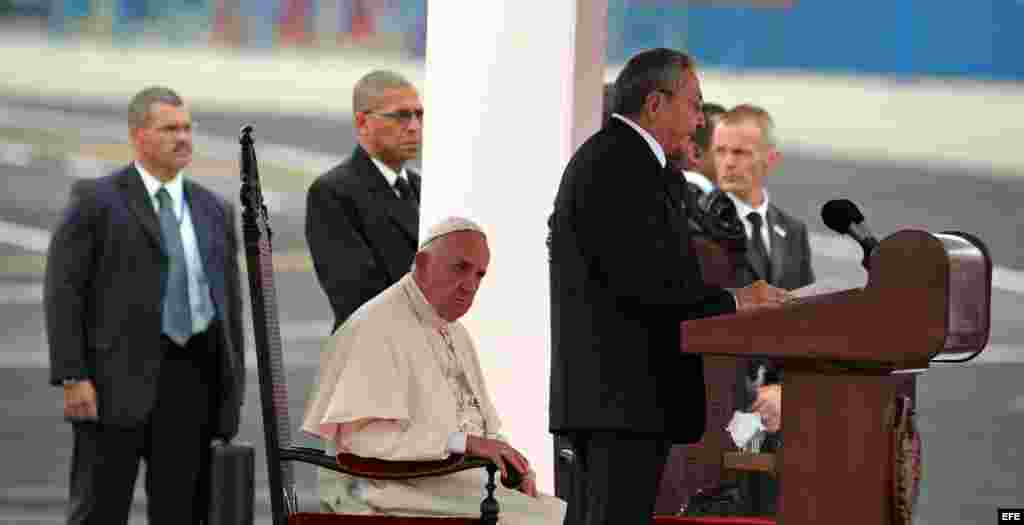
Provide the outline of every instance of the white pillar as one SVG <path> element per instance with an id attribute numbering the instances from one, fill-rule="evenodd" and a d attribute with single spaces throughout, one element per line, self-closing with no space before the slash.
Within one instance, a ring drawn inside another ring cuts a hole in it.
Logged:
<path id="1" fill-rule="evenodd" d="M 546 223 L 562 171 L 575 148 L 599 127 L 605 56 L 607 2 L 598 0 L 504 1 L 458 2 L 448 1 L 429 2 L 424 94 L 425 114 L 421 232 L 445 216 L 462 214 L 479 222 L 488 232 L 493 260 L 473 309 L 464 321 L 478 343 L 485 375 L 503 422 L 503 433 L 527 456 L 538 475 L 538 488 L 553 494 L 552 438 L 548 430 L 550 339 L 550 310 Z"/>

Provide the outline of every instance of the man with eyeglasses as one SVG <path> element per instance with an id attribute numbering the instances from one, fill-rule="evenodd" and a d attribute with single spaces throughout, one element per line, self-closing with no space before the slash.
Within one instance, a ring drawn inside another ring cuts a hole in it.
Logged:
<path id="1" fill-rule="evenodd" d="M 421 176 L 405 165 L 420 153 L 424 111 L 416 88 L 402 76 L 390 71 L 374 71 L 361 78 L 355 85 L 353 95 L 353 119 L 358 142 L 349 159 L 319 177 L 307 191 L 306 235 L 318 279 L 329 300 L 335 317 L 334 331 L 361 305 L 400 279 L 410 269 L 418 243 Z"/>

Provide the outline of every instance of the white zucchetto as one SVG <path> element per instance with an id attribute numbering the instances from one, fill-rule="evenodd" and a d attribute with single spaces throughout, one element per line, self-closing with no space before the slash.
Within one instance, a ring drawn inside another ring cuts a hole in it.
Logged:
<path id="1" fill-rule="evenodd" d="M 420 252 L 427 247 L 430 243 L 439 238 L 452 233 L 460 231 L 472 231 L 477 232 L 486 237 L 486 234 L 478 224 L 469 219 L 453 216 L 446 218 L 428 229 L 426 236 L 421 241 L 419 248 Z"/>

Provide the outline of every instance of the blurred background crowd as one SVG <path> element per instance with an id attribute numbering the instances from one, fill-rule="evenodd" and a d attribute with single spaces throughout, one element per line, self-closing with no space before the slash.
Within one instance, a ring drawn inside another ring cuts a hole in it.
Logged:
<path id="1" fill-rule="evenodd" d="M 793 69 L 834 72 L 959 76 L 981 79 L 1021 80 L 1024 76 L 1024 58 L 1017 52 L 1020 26 L 1024 23 L 1024 3 L 1010 0 L 987 0 L 976 2 L 949 2 L 868 0 L 854 3 L 810 2 L 779 0 L 673 2 L 661 0 L 610 0 L 609 9 L 608 61 L 620 62 L 640 49 L 662 46 L 691 50 L 704 64 L 743 69 Z M 419 0 L 0 0 L 0 19 L 17 20 L 18 28 L 43 31 L 52 39 L 108 41 L 128 46 L 145 44 L 211 46 L 244 49 L 266 49 L 296 47 L 326 49 L 353 47 L 394 51 L 416 58 L 424 55 L 427 1 Z M 538 6 L 538 16 L 543 16 L 543 6 Z"/>

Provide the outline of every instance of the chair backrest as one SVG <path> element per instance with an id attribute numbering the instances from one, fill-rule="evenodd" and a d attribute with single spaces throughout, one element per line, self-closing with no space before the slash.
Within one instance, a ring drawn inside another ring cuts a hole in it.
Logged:
<path id="1" fill-rule="evenodd" d="M 291 424 L 288 411 L 288 398 L 279 325 L 278 311 L 272 261 L 271 236 L 268 213 L 263 200 L 252 136 L 252 126 L 244 126 L 241 132 L 241 199 L 243 206 L 242 219 L 254 330 L 267 463 L 274 525 L 286 525 L 288 514 L 298 511 L 294 487 L 294 471 L 291 461 L 281 461 L 281 449 L 291 447 Z"/>

